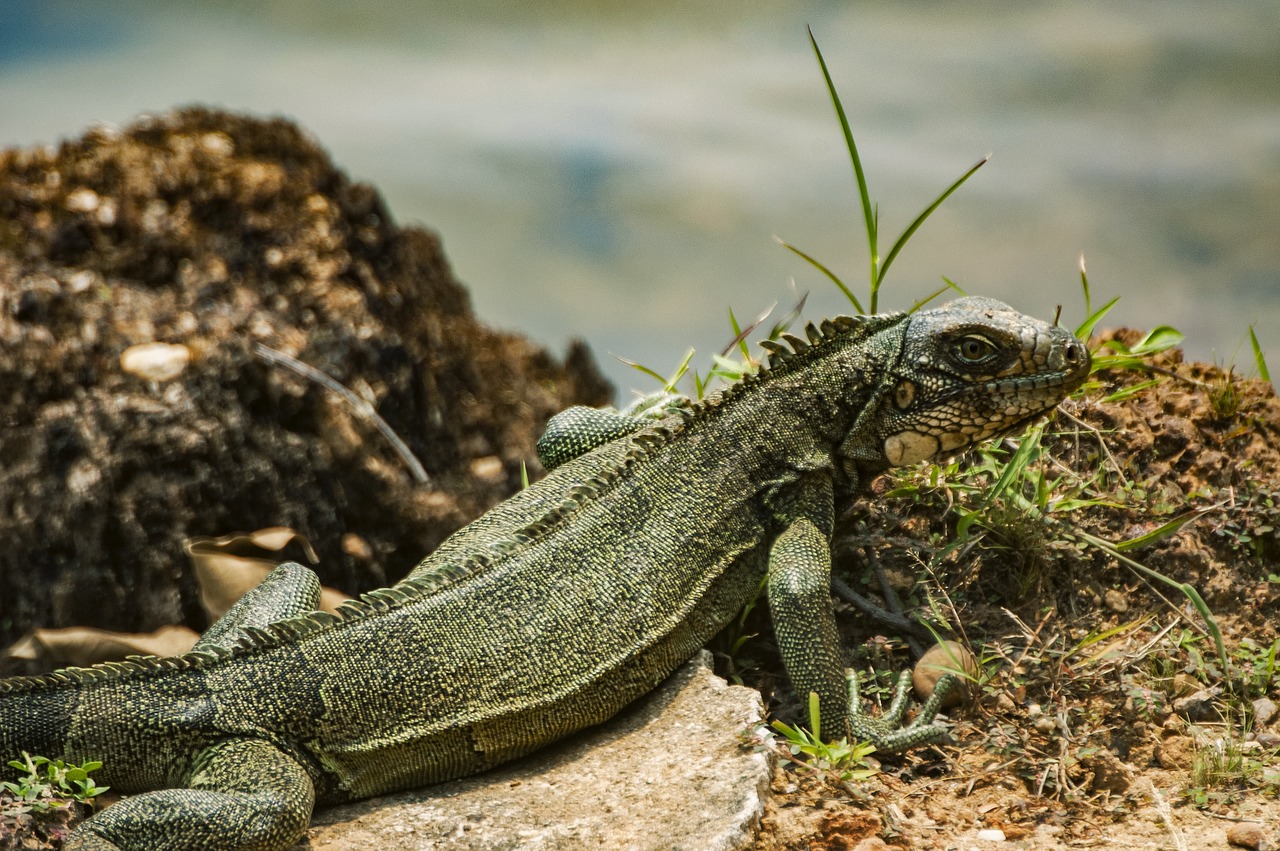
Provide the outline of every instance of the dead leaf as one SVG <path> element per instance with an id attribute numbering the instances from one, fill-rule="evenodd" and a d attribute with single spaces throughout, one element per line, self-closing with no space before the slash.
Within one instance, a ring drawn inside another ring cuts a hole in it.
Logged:
<path id="1" fill-rule="evenodd" d="M 308 560 L 314 565 L 318 560 L 315 551 L 303 536 L 289 527 L 270 527 L 250 533 L 238 533 L 216 538 L 193 538 L 186 542 L 185 549 L 194 564 L 201 591 L 200 600 L 210 623 L 214 622 L 247 592 L 257 586 L 281 559 L 265 555 L 263 551 L 277 553 L 296 540 L 300 544 Z M 350 597 L 332 588 L 325 587 L 321 589 L 320 610 L 332 612 Z"/>
<path id="2" fill-rule="evenodd" d="M 60 629 L 36 629 L 5 650 L 4 654 L 7 658 L 36 661 L 51 668 L 67 666 L 89 666 L 102 662 L 119 660 L 135 655 L 174 656 L 188 652 L 199 637 L 195 631 L 183 626 L 169 625 L 150 633 L 121 633 L 85 627 L 75 627 Z"/>

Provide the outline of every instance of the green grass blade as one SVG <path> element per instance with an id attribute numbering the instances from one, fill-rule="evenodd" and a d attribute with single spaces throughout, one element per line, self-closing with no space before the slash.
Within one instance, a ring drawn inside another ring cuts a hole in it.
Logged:
<path id="1" fill-rule="evenodd" d="M 1000 475 L 994 484 L 987 490 L 984 500 L 984 504 L 989 505 L 1006 491 L 1014 481 L 1021 479 L 1024 475 L 1028 466 L 1039 449 L 1041 433 L 1041 427 L 1037 426 L 1029 430 L 1022 440 L 1014 454 L 1005 465 Z"/>
<path id="2" fill-rule="evenodd" d="M 1170 520 L 1153 530 L 1144 534 L 1112 544 L 1116 550 L 1121 552 L 1146 546 L 1164 539 L 1175 533 L 1189 522 L 1204 515 L 1212 508 L 1220 508 L 1221 504 L 1211 507 L 1199 508 L 1188 511 Z"/>
<path id="3" fill-rule="evenodd" d="M 1092 310 L 1091 303 L 1091 297 L 1088 280 L 1084 255 L 1081 253 L 1079 261 L 1079 266 L 1081 282 L 1085 303 L 1085 314 L 1090 315 Z"/>
<path id="4" fill-rule="evenodd" d="M 865 314 L 866 312 L 859 300 L 840 279 L 824 265 L 805 252 L 779 238 L 775 237 L 779 244 L 796 254 L 809 263 L 826 276 L 840 289 L 853 305 L 859 314 Z"/>
<path id="5" fill-rule="evenodd" d="M 665 385 L 666 379 L 655 371 L 639 363 L 615 354 L 611 355 L 620 362 L 655 379 L 661 384 Z"/>
<path id="6" fill-rule="evenodd" d="M 912 307 L 907 311 L 912 314 L 931 301 L 954 287 L 948 280 L 945 285 L 927 296 L 914 302 Z"/>
<path id="7" fill-rule="evenodd" d="M 1118 296 L 1109 301 L 1105 305 L 1089 315 L 1079 327 L 1075 330 L 1074 334 L 1078 339 L 1087 341 L 1097 323 L 1111 310 L 1120 298 Z"/>
<path id="8" fill-rule="evenodd" d="M 775 301 L 752 322 L 744 328 L 739 328 L 731 308 L 730 311 L 730 321 L 736 333 L 735 338 L 721 350 L 720 355 L 725 357 L 736 345 L 740 349 L 746 362 L 755 363 L 750 353 L 750 347 L 746 341 L 747 337 L 763 324 L 777 306 Z"/>
<path id="9" fill-rule="evenodd" d="M 810 692 L 808 702 L 809 714 L 812 734 L 814 739 L 819 742 L 823 741 L 821 733 L 821 726 L 820 705 L 818 696 L 816 692 Z"/>
<path id="10" fill-rule="evenodd" d="M 1272 383 L 1261 347 L 1252 325 L 1249 328 L 1249 334 L 1252 348 L 1254 353 L 1255 361 L 1259 376 L 1268 383 Z"/>
<path id="11" fill-rule="evenodd" d="M 968 170 L 940 195 L 921 213 L 916 218 L 898 238 L 886 256 L 883 263 L 880 267 L 875 285 L 877 289 L 895 258 L 906 243 L 934 211 L 990 159 L 989 155 L 984 157 Z"/>
<path id="12" fill-rule="evenodd" d="M 1120 401 L 1140 393 L 1162 382 L 1163 378 L 1156 378 L 1125 387 L 1117 391 L 1102 398 L 1101 401 L 1110 403 Z"/>
<path id="13" fill-rule="evenodd" d="M 1123 564 L 1149 578 L 1176 589 L 1186 597 L 1204 621 L 1206 629 L 1214 641 L 1219 661 L 1229 688 L 1233 681 L 1230 675 L 1231 667 L 1220 629 L 1211 611 L 1195 587 L 1189 584 L 1176 581 L 1122 554 L 1112 542 L 1077 530 L 1074 534 L 1087 543 L 1109 554 Z"/>
<path id="14" fill-rule="evenodd" d="M 855 142 L 843 107 L 822 54 L 810 27 L 808 31 L 811 43 L 823 75 L 849 151 L 859 189 L 868 241 L 870 257 L 871 280 L 874 288 L 879 260 L 877 249 L 877 222 L 870 198 L 866 179 Z"/>
<path id="15" fill-rule="evenodd" d="M 736 318 L 731 307 L 728 310 L 731 326 L 734 332 L 734 340 L 726 349 L 722 354 L 727 354 L 727 350 L 737 345 L 745 358 L 749 359 L 750 355 L 749 349 L 745 341 L 745 338 L 749 332 L 744 332 Z"/>
<path id="16" fill-rule="evenodd" d="M 684 376 L 695 353 L 695 349 L 690 348 L 684 358 L 670 378 L 664 381 L 664 388 L 669 392 L 673 391 L 680 379 Z"/>

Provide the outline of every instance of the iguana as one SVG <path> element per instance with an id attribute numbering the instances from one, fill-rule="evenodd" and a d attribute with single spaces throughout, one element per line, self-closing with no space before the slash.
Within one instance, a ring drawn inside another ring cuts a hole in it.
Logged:
<path id="1" fill-rule="evenodd" d="M 1014 431 L 1057 405 L 1090 371 L 1089 351 L 1071 334 L 988 299 L 966 298 L 920 313 L 834 318 L 768 347 L 769 365 L 702 401 L 668 406 L 653 419 L 571 409 L 554 421 L 544 448 L 552 472 L 447 539 L 400 583 L 347 603 L 338 616 L 316 612 L 317 577 L 302 566 L 284 564 L 222 618 L 186 656 L 145 658 L 0 681 L 0 762 L 27 752 L 73 761 L 102 760 L 101 781 L 130 796 L 79 825 L 67 849 L 284 849 L 304 833 L 314 807 L 410 788 L 481 771 L 608 718 L 661 681 L 728 623 L 764 583 L 784 665 L 797 692 L 818 694 L 822 718 L 891 752 L 938 740 L 946 731 L 933 724 L 934 699 L 907 728 L 862 716 L 851 699 L 829 595 L 830 539 L 836 507 L 885 469 L 957 452 L 989 437 Z"/>

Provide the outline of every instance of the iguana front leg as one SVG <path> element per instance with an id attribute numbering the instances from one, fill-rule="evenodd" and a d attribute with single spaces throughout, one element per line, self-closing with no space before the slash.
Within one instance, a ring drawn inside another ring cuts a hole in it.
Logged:
<path id="1" fill-rule="evenodd" d="M 787 523 L 770 548 L 766 589 L 779 649 L 795 692 L 802 697 L 812 692 L 818 695 L 823 729 L 812 732 L 830 741 L 842 736 L 872 742 L 881 753 L 891 753 L 945 740 L 947 729 L 931 725 L 945 694 L 955 685 L 943 677 L 937 690 L 911 724 L 903 728 L 898 727 L 906 707 L 906 680 L 900 680 L 897 697 L 884 717 L 877 719 L 860 714 L 855 675 L 844 668 L 830 593 L 831 563 L 830 538 L 833 497 L 829 478 L 814 476 L 804 483 L 783 516 Z"/>
<path id="2" fill-rule="evenodd" d="M 65 851 L 282 851 L 304 835 L 316 799 L 312 780 L 301 764 L 265 740 L 238 739 L 221 742 L 204 750 L 197 759 L 186 788 L 161 790 L 129 797 L 85 821 L 68 838 Z"/>

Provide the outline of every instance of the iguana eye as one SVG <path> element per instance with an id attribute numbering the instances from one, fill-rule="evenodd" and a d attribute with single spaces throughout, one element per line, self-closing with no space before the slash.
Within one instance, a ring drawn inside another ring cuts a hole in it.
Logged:
<path id="1" fill-rule="evenodd" d="M 970 335 L 960 339 L 956 348 L 956 352 L 961 360 L 975 364 L 980 363 L 992 356 L 997 350 L 997 346 L 985 337 L 978 335 Z"/>

